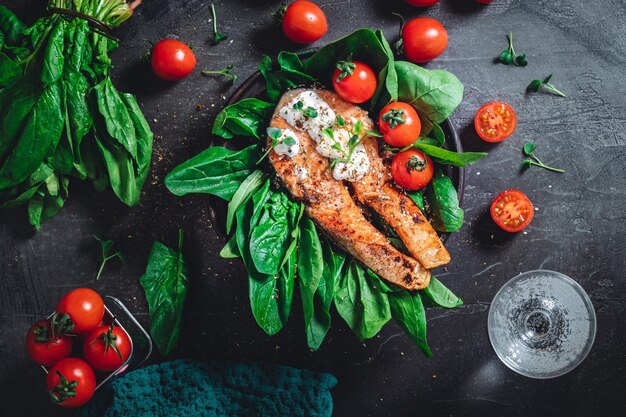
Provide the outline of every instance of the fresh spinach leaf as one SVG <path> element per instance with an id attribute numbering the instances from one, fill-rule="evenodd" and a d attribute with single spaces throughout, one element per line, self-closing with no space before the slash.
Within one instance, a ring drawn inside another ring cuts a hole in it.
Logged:
<path id="1" fill-rule="evenodd" d="M 98 110 L 102 117 L 102 121 L 109 135 L 123 146 L 133 159 L 137 159 L 137 140 L 134 126 L 127 109 L 118 92 L 108 77 L 93 87 L 95 95 Z"/>
<path id="2" fill-rule="evenodd" d="M 359 339 L 364 340 L 375 336 L 391 317 L 390 307 L 388 297 L 375 283 L 360 264 L 353 260 L 347 264 L 346 270 L 338 283 L 334 296 L 334 302 L 338 312 Z"/>
<path id="3" fill-rule="evenodd" d="M 237 245 L 236 236 L 234 235 L 229 238 L 229 239 L 220 252 L 220 257 L 227 259 L 232 259 L 241 257 Z"/>
<path id="4" fill-rule="evenodd" d="M 0 4 L 0 31 L 4 36 L 4 42 L 10 46 L 16 46 L 21 43 L 26 26 L 21 21 L 14 13 L 4 6 Z"/>
<path id="5" fill-rule="evenodd" d="M 441 283 L 435 276 L 431 276 L 429 286 L 422 290 L 421 293 L 428 300 L 433 304 L 440 307 L 451 309 L 463 305 L 463 301 L 450 290 Z"/>
<path id="6" fill-rule="evenodd" d="M 305 73 L 304 67 L 299 57 L 293 53 L 284 51 L 279 53 L 277 58 L 279 69 L 274 69 L 272 59 L 267 55 L 263 57 L 258 66 L 266 82 L 266 90 L 268 98 L 273 102 L 277 102 L 283 93 L 289 89 L 306 84 L 310 83 L 316 79 Z"/>
<path id="7" fill-rule="evenodd" d="M 422 120 L 422 134 L 428 134 L 432 128 L 432 123 L 441 123 L 450 116 L 460 103 L 463 97 L 463 86 L 456 76 L 444 70 L 427 70 L 410 62 L 396 61 L 395 66 L 398 83 L 398 100 L 411 104 L 416 110 Z"/>
<path id="8" fill-rule="evenodd" d="M 314 319 L 315 310 L 314 297 L 319 285 L 324 269 L 323 249 L 317 233 L 316 227 L 311 219 L 307 217 L 302 220 L 300 231 L 300 238 L 298 260 L 298 275 L 300 279 L 299 285 L 304 315 L 306 337 L 308 346 L 313 349 L 320 345 L 324 335 L 320 337 L 320 333 L 325 332 L 317 327 L 317 323 Z"/>
<path id="9" fill-rule="evenodd" d="M 21 76 L 21 68 L 15 61 L 10 58 L 4 53 L 0 52 L 0 89 L 8 86 L 18 78 Z"/>
<path id="10" fill-rule="evenodd" d="M 154 242 L 149 257 L 145 274 L 141 276 L 140 281 L 148 301 L 150 317 L 150 334 L 162 355 L 166 356 L 170 354 L 178 343 L 180 336 L 184 306 L 188 288 L 188 268 L 182 252 L 183 232 L 181 228 L 179 232 L 178 251 L 173 250 L 159 242 Z"/>
<path id="11" fill-rule="evenodd" d="M 427 343 L 426 334 L 426 320 L 425 309 L 420 296 L 417 292 L 410 292 L 404 289 L 389 293 L 389 300 L 392 316 L 409 335 L 413 341 L 417 344 L 427 357 L 432 357 L 432 353 Z"/>
<path id="12" fill-rule="evenodd" d="M 422 150 L 425 153 L 430 156 L 437 162 L 441 164 L 452 165 L 460 167 L 464 167 L 468 164 L 472 164 L 488 155 L 486 152 L 456 152 L 447 150 L 440 147 L 425 143 L 417 140 L 411 147 Z"/>
<path id="13" fill-rule="evenodd" d="M 459 204 L 457 193 L 449 177 L 446 176 L 441 169 L 437 168 L 431 182 L 425 189 L 425 195 L 430 211 L 431 223 L 436 230 L 443 232 L 452 232 L 461 228 L 464 218 L 464 213 Z"/>
<path id="14" fill-rule="evenodd" d="M 236 136 L 247 136 L 254 137 L 260 140 L 270 119 L 274 109 L 275 105 L 255 98 L 247 98 L 226 107 L 217 115 L 213 125 L 212 133 L 226 139 L 230 139 Z"/>
<path id="15" fill-rule="evenodd" d="M 243 181 L 251 174 L 255 163 L 259 159 L 260 150 L 259 145 L 252 145 L 239 151 L 234 151 L 218 146 L 209 148 L 173 169 L 165 178 L 165 184 L 169 191 L 178 196 L 182 196 L 191 193 L 206 193 L 215 195 L 225 200 L 230 200 Z"/>
<path id="16" fill-rule="evenodd" d="M 62 76 L 65 58 L 64 55 L 64 41 L 67 22 L 61 18 L 51 31 L 46 47 L 43 58 L 41 76 L 41 81 L 46 84 L 54 83 L 58 81 Z"/>
<path id="17" fill-rule="evenodd" d="M 423 213 L 425 210 L 425 205 L 423 191 L 421 190 L 417 190 L 419 191 L 407 191 L 407 194 L 411 199 L 418 207 Z"/>
<path id="18" fill-rule="evenodd" d="M 226 233 L 229 234 L 231 230 L 237 209 L 257 190 L 261 187 L 265 180 L 266 176 L 261 170 L 255 170 L 245 179 L 237 189 L 230 201 L 229 200 L 226 218 Z"/>

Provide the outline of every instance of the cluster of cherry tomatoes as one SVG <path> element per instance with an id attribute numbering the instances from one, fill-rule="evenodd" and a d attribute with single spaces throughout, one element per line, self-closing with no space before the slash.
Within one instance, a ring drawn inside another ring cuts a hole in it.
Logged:
<path id="1" fill-rule="evenodd" d="M 50 318 L 39 321 L 30 328 L 26 337 L 26 344 L 29 355 L 39 365 L 49 368 L 46 383 L 50 398 L 58 405 L 69 408 L 81 406 L 88 402 L 94 394 L 97 381 L 96 372 L 112 372 L 121 367 L 129 358 L 131 351 L 131 341 L 127 333 L 122 328 L 113 326 L 114 319 L 108 324 L 104 324 L 105 312 L 103 300 L 96 291 L 86 288 L 78 288 L 67 293 L 60 299 L 55 312 Z M 84 358 L 71 357 L 73 353 L 77 353 Z"/>

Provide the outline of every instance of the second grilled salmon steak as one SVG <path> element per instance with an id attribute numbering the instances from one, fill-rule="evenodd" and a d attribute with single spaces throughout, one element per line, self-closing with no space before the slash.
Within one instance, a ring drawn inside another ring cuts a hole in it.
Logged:
<path id="1" fill-rule="evenodd" d="M 387 281 L 410 290 L 417 290 L 427 286 L 430 279 L 430 271 L 423 267 L 417 260 L 398 251 L 381 232 L 369 223 L 353 200 L 343 181 L 336 180 L 334 176 L 337 166 L 331 169 L 329 159 L 321 155 L 319 151 L 321 143 L 313 139 L 305 125 L 290 119 L 292 111 L 305 111 L 312 106 L 321 120 L 334 119 L 334 115 L 322 108 L 314 108 L 314 102 L 301 95 L 311 90 L 293 90 L 288 92 L 281 98 L 271 122 L 272 127 L 280 129 L 281 141 L 269 154 L 269 158 L 282 182 L 294 197 L 304 202 L 308 216 L 317 224 L 320 229 L 339 246 Z M 339 99 L 335 102 L 329 98 L 327 102 L 329 106 L 346 105 Z M 269 137 L 268 146 L 276 145 L 275 138 Z M 292 108 L 297 107 L 298 101 L 303 102 L 299 109 Z M 302 97 L 302 101 L 296 99 Z"/>

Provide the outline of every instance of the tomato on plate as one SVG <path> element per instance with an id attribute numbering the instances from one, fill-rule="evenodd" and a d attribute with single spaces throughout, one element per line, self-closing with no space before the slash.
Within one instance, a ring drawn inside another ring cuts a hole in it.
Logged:
<path id="1" fill-rule="evenodd" d="M 325 35 L 328 29 L 326 17 L 324 13 L 319 6 L 309 1 L 303 0 L 297 0 L 285 8 L 281 25 L 284 33 L 291 41 L 302 44 L 308 44 L 317 41 Z"/>
<path id="2" fill-rule="evenodd" d="M 97 327 L 102 321 L 104 314 L 104 304 L 102 299 L 96 291 L 88 288 L 78 288 L 69 292 L 63 296 L 56 307 L 56 311 L 60 313 L 65 313 L 69 315 L 74 325 L 73 332 L 80 334 L 91 330 Z"/>
<path id="3" fill-rule="evenodd" d="M 196 65 L 196 59 L 194 54 L 190 48 L 182 42 L 172 39 L 165 39 L 156 43 L 152 49 L 151 56 L 151 66 L 155 74 L 161 79 L 168 81 L 177 81 L 187 76 L 192 72 Z"/>
<path id="4" fill-rule="evenodd" d="M 435 19 L 427 17 L 419 17 L 413 19 L 406 23 L 402 29 L 402 39 L 403 51 L 408 60 L 417 63 L 423 63 L 428 62 L 436 58 L 446 49 L 448 42 L 448 37 L 447 32 L 442 24 Z"/>
<path id="5" fill-rule="evenodd" d="M 420 150 L 414 149 L 410 149 L 405 151 L 401 152 L 394 156 L 391 165 L 392 176 L 396 184 L 405 189 L 415 191 L 423 188 L 432 180 L 434 172 L 434 165 L 430 157 Z"/>
<path id="6" fill-rule="evenodd" d="M 416 111 L 412 106 L 407 103 L 401 102 L 395 102 L 387 105 L 380 111 L 378 122 L 380 131 L 383 135 L 383 140 L 392 147 L 404 147 L 413 143 L 419 136 L 421 129 L 421 123 Z"/>
<path id="7" fill-rule="evenodd" d="M 94 393 L 96 385 L 96 380 L 95 375 L 92 369 L 84 360 L 76 358 L 65 358 L 55 364 L 50 370 L 47 376 L 46 383 L 50 396 L 54 403 L 63 407 L 72 408 L 81 406 L 85 404 L 90 400 Z"/>
<path id="8" fill-rule="evenodd" d="M 131 342 L 129 336 L 122 328 L 112 326 L 101 326 L 92 331 L 85 339 L 83 345 L 83 351 L 85 359 L 94 369 L 102 371 L 114 371 L 124 364 L 130 355 L 131 347 Z"/>
<path id="9" fill-rule="evenodd" d="M 332 81 L 335 92 L 343 99 L 352 103 L 359 104 L 369 100 L 373 95 L 377 86 L 377 80 L 376 75 L 372 69 L 364 62 L 347 60 L 338 62 L 334 71 Z"/>
<path id="10" fill-rule="evenodd" d="M 516 114 L 512 107 L 506 103 L 502 102 L 491 102 L 480 107 L 475 116 L 474 123 L 475 128 L 480 138 L 488 142 L 500 142 L 509 137 L 514 132 L 516 125 Z"/>
<path id="11" fill-rule="evenodd" d="M 404 1 L 410 5 L 420 7 L 427 7 L 435 4 L 439 2 L 441 0 L 406 0 Z"/>
<path id="12" fill-rule="evenodd" d="M 492 218 L 499 227 L 508 232 L 519 232 L 528 226 L 533 218 L 534 210 L 532 203 L 527 196 L 518 190 L 512 189 L 500 193 L 494 200 L 491 205 L 490 210 Z"/>
<path id="13" fill-rule="evenodd" d="M 26 338 L 26 344 L 27 350 L 30 356 L 38 365 L 47 366 L 52 366 L 60 360 L 69 356 L 72 350 L 73 344 L 72 338 L 64 334 L 52 334 L 52 329 L 50 320 L 40 320 L 29 329 Z"/>

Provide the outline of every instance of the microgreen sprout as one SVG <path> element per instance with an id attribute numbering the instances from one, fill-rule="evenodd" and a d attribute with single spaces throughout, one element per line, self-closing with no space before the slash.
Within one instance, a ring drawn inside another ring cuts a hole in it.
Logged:
<path id="1" fill-rule="evenodd" d="M 533 142 L 526 141 L 523 146 L 523 153 L 530 158 L 522 160 L 522 170 L 528 170 L 532 165 L 536 166 L 555 172 L 564 174 L 565 170 L 548 166 L 546 165 L 537 158 L 534 153 L 536 146 Z"/>
<path id="2" fill-rule="evenodd" d="M 101 247 L 101 251 L 102 261 L 99 269 L 96 276 L 96 280 L 100 280 L 99 279 L 103 271 L 104 267 L 108 261 L 116 257 L 123 263 L 125 259 L 123 255 L 119 251 L 111 254 L 109 253 L 115 243 L 111 240 L 105 240 L 96 235 L 92 236 L 100 243 Z"/>
<path id="3" fill-rule="evenodd" d="M 217 24 L 216 13 L 214 4 L 211 4 L 211 11 L 213 23 L 213 36 L 212 45 L 216 45 L 227 38 L 227 35 L 223 33 L 218 32 L 217 28 Z"/>
<path id="4" fill-rule="evenodd" d="M 267 127 L 267 135 L 271 140 L 271 144 L 270 146 L 257 162 L 258 165 L 269 153 L 273 149 L 278 145 L 282 143 L 290 147 L 296 144 L 296 140 L 292 136 L 288 136 L 281 140 L 282 132 L 281 128 L 275 127 Z"/>
<path id="5" fill-rule="evenodd" d="M 522 66 L 526 66 L 528 62 L 527 61 L 526 54 L 524 53 L 517 55 L 514 49 L 513 44 L 513 37 L 512 32 L 509 32 L 508 37 L 509 46 L 508 49 L 502 51 L 499 57 L 499 61 L 504 64 L 509 65 Z"/>
<path id="6" fill-rule="evenodd" d="M 540 90 L 548 91 L 554 94 L 562 97 L 566 97 L 566 95 L 555 87 L 555 86 L 550 83 L 553 74 L 549 74 L 544 80 L 535 79 L 528 85 L 527 89 L 528 91 L 537 92 Z"/>
<path id="7" fill-rule="evenodd" d="M 204 75 L 221 75 L 227 77 L 234 83 L 237 79 L 237 75 L 233 73 L 233 71 L 235 67 L 231 64 L 232 65 L 228 65 L 225 69 L 215 71 L 213 70 L 203 70 L 200 72 Z"/>

